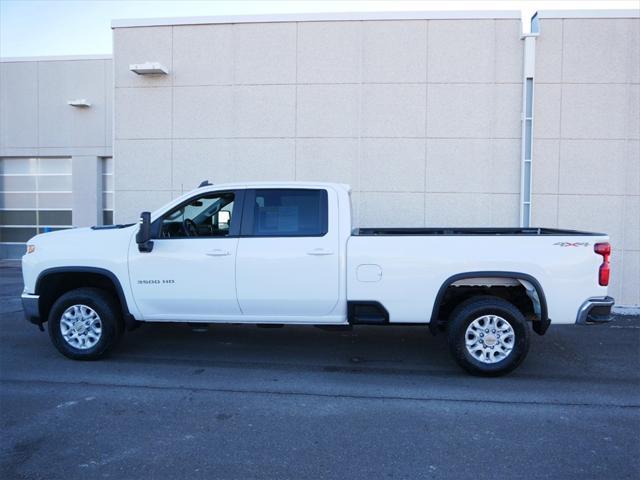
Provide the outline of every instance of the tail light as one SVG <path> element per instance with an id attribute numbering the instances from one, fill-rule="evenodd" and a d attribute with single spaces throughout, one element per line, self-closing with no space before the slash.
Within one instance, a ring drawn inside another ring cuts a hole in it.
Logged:
<path id="1" fill-rule="evenodd" d="M 594 249 L 595 252 L 603 257 L 603 262 L 599 268 L 599 285 L 604 286 L 608 286 L 609 282 L 610 274 L 610 258 L 611 248 L 610 243 L 607 242 L 603 243 L 599 243 L 595 244 Z"/>

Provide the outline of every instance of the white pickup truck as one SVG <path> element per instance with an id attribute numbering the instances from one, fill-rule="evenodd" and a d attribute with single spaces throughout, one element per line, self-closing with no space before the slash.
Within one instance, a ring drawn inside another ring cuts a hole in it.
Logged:
<path id="1" fill-rule="evenodd" d="M 542 336 L 552 321 L 556 324 L 608 322 L 614 299 L 608 296 L 610 243 L 606 234 L 538 228 L 352 228 L 350 190 L 345 184 L 282 182 L 211 185 L 205 182 L 199 187 L 152 213 L 143 212 L 139 224 L 72 229 L 38 235 L 29 241 L 22 262 L 25 289 L 21 299 L 27 319 L 41 327 L 47 320 L 51 339 L 60 352 L 73 359 L 96 359 L 110 350 L 124 332 L 144 322 L 185 322 L 331 326 L 376 325 L 426 325 L 433 333 L 445 330 L 452 355 L 461 366 L 473 374 L 498 375 L 511 371 L 523 361 L 529 348 L 530 328 Z"/>

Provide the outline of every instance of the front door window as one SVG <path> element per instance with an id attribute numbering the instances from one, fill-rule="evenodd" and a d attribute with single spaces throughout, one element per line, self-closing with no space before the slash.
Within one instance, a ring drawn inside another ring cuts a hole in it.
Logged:
<path id="1" fill-rule="evenodd" d="M 228 237 L 233 217 L 234 193 L 224 193 L 208 194 L 192 200 L 188 203 L 177 207 L 163 218 L 160 230 L 160 238 L 221 237 Z"/>

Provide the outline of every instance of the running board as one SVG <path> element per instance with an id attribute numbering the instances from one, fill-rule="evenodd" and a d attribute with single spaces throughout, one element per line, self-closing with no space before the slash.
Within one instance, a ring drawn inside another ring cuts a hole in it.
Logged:
<path id="1" fill-rule="evenodd" d="M 348 301 L 348 320 L 351 325 L 383 325 L 389 323 L 389 314 L 385 307 L 377 301 Z"/>

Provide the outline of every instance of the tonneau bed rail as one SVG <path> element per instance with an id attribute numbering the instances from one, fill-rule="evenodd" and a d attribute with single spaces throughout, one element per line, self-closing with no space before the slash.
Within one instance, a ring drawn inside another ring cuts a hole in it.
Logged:
<path id="1" fill-rule="evenodd" d="M 601 233 L 549 228 L 535 228 L 531 227 L 525 228 L 493 228 L 489 227 L 471 228 L 446 227 L 426 228 L 379 228 L 371 227 L 369 228 L 358 228 L 353 230 L 352 235 L 359 236 L 408 236 L 412 235 L 416 236 L 443 235 L 441 236 L 456 235 L 473 235 L 477 236 L 488 235 L 494 235 L 513 236 L 517 235 L 528 236 L 602 236 L 606 235 Z"/>

